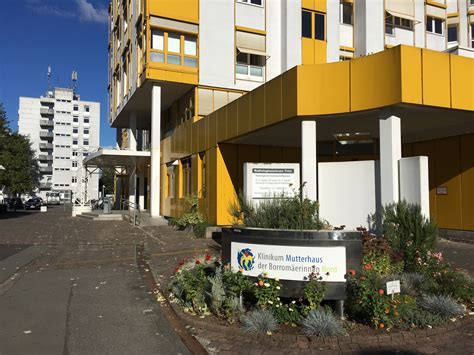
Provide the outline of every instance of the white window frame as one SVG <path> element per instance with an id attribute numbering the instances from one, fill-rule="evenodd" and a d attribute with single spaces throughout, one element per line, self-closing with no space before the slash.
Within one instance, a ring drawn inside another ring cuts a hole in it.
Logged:
<path id="1" fill-rule="evenodd" d="M 445 22 L 443 19 L 432 16 L 427 16 L 426 18 L 427 24 L 429 20 L 428 20 L 430 17 L 432 24 L 432 29 L 430 32 L 426 27 L 426 32 L 432 34 L 442 36 L 444 36 L 446 31 L 445 28 Z M 441 22 L 441 33 L 437 33 L 435 29 L 437 27 L 435 26 L 436 20 L 442 21 Z"/>
<path id="2" fill-rule="evenodd" d="M 236 69 L 235 75 L 236 73 L 236 79 L 245 80 L 255 81 L 259 82 L 263 82 L 265 77 L 265 62 L 266 58 L 262 59 L 264 64 L 261 66 L 250 65 L 251 61 L 250 58 L 251 54 L 242 52 L 238 54 L 246 54 L 247 56 L 247 62 L 246 64 L 240 63 L 236 60 Z M 253 68 L 257 68 L 261 69 L 262 73 L 262 76 L 258 76 L 254 75 L 251 74 L 251 69 Z M 246 70 L 247 74 L 238 73 L 237 71 L 237 67 L 241 66 L 239 67 L 246 67 Z"/>
<path id="3" fill-rule="evenodd" d="M 265 0 L 261 0 L 262 4 L 261 5 L 252 3 L 253 0 L 237 0 L 238 3 L 240 3 L 253 6 L 260 7 L 265 7 Z"/>

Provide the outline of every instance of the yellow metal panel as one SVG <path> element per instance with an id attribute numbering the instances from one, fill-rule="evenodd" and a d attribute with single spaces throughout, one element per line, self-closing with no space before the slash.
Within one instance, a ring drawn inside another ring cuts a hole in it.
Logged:
<path id="1" fill-rule="evenodd" d="M 185 127 L 182 125 L 181 125 L 177 128 L 178 134 L 178 153 L 182 155 L 183 154 L 185 153 L 185 144 L 186 136 Z"/>
<path id="2" fill-rule="evenodd" d="M 183 154 L 189 155 L 191 154 L 193 150 L 192 147 L 192 130 L 191 126 L 192 120 L 188 120 L 184 125 L 185 129 L 185 153 Z"/>
<path id="3" fill-rule="evenodd" d="M 315 0 L 301 0 L 301 4 L 302 8 L 313 10 L 315 10 Z"/>
<path id="4" fill-rule="evenodd" d="M 474 60 L 472 59 L 456 55 L 450 55 L 451 75 L 451 88 L 452 108 L 468 110 L 474 110 Z"/>
<path id="5" fill-rule="evenodd" d="M 216 111 L 217 117 L 217 142 L 219 142 L 223 141 L 227 139 L 227 110 L 226 106 L 223 107 Z"/>
<path id="6" fill-rule="evenodd" d="M 195 153 L 201 151 L 200 147 L 199 146 L 199 127 L 196 121 L 195 123 L 191 124 L 192 143 L 192 152 Z"/>
<path id="7" fill-rule="evenodd" d="M 230 225 L 234 222 L 229 212 L 231 206 L 237 204 L 237 193 L 235 185 L 237 181 L 237 146 L 224 144 L 218 147 L 217 152 L 217 225 Z"/>
<path id="8" fill-rule="evenodd" d="M 282 119 L 290 118 L 297 115 L 297 69 L 296 67 L 282 74 Z"/>
<path id="9" fill-rule="evenodd" d="M 314 42 L 314 62 L 315 64 L 319 64 L 326 63 L 327 61 L 327 45 L 326 41 L 316 40 Z"/>
<path id="10" fill-rule="evenodd" d="M 217 144 L 217 115 L 215 111 L 208 116 L 207 121 L 209 122 L 208 129 L 208 136 L 209 134 L 208 143 L 208 148 L 212 148 L 216 146 Z"/>
<path id="11" fill-rule="evenodd" d="M 195 23 L 199 23 L 199 0 L 182 0 L 178 1 L 170 0 L 148 0 L 147 5 L 148 11 L 150 15 L 160 16 L 173 19 L 189 22 Z"/>
<path id="12" fill-rule="evenodd" d="M 474 134 L 467 135 L 461 136 L 461 146 L 460 153 L 461 157 L 462 201 L 462 229 L 474 231 L 474 153 Z"/>
<path id="13" fill-rule="evenodd" d="M 211 224 L 217 224 L 217 148 L 213 148 L 208 151 L 207 159 L 207 165 L 209 170 L 208 174 L 207 194 L 208 212 L 207 216 L 208 220 Z"/>
<path id="14" fill-rule="evenodd" d="M 170 70 L 160 69 L 156 68 L 154 63 L 150 63 L 146 71 L 146 78 L 153 80 L 167 81 L 197 85 L 198 85 L 198 72 L 192 73 L 185 73 L 175 70 Z"/>
<path id="15" fill-rule="evenodd" d="M 450 96 L 450 72 L 449 55 L 434 51 L 423 49 L 422 51 L 423 89 L 423 104 L 433 106 L 450 107 L 451 103 Z"/>
<path id="16" fill-rule="evenodd" d="M 315 41 L 312 39 L 303 37 L 302 40 L 302 48 L 301 46 L 302 54 L 302 63 L 303 65 L 314 64 L 315 62 L 314 53 L 315 55 Z"/>
<path id="17" fill-rule="evenodd" d="M 316 11 L 326 13 L 327 9 L 326 4 L 326 0 L 315 0 L 315 9 Z"/>
<path id="18" fill-rule="evenodd" d="M 442 139 L 436 141 L 436 182 L 438 187 L 445 187 L 448 193 L 444 195 L 437 195 L 437 222 L 439 227 L 453 229 L 462 229 L 462 215 L 461 192 L 461 182 L 460 169 L 461 165 L 459 153 L 460 145 L 460 141 L 459 137 L 451 137 Z"/>
<path id="19" fill-rule="evenodd" d="M 177 183 L 177 187 L 175 190 L 177 193 L 177 197 L 182 198 L 183 196 L 183 173 L 182 164 L 181 160 L 178 160 L 177 179 L 175 179 Z"/>
<path id="20" fill-rule="evenodd" d="M 282 89 L 281 87 L 282 79 L 281 75 L 265 84 L 265 125 L 268 125 L 277 122 L 281 120 L 282 100 Z"/>
<path id="21" fill-rule="evenodd" d="M 191 157 L 191 181 L 192 195 L 195 196 L 199 196 L 200 182 L 200 165 L 201 167 L 199 156 L 198 154 L 193 154 Z"/>
<path id="22" fill-rule="evenodd" d="M 331 114 L 329 113 L 350 112 L 349 83 L 349 66 L 351 61 L 345 61 L 336 63 L 306 66 L 300 66 L 297 68 L 298 74 L 298 80 L 297 84 L 298 88 L 298 115 Z"/>
<path id="23" fill-rule="evenodd" d="M 248 94 L 251 96 L 251 129 L 254 130 L 264 126 L 265 122 L 265 85 L 262 85 Z"/>
<path id="24" fill-rule="evenodd" d="M 405 103 L 422 104 L 422 93 L 422 60 L 421 49 L 409 46 L 401 46 L 401 74 L 402 96 L 402 101 Z"/>
<path id="25" fill-rule="evenodd" d="M 238 100 L 231 102 L 227 107 L 227 136 L 228 138 L 232 138 L 238 135 Z"/>
<path id="26" fill-rule="evenodd" d="M 238 101 L 237 99 L 238 105 L 238 134 L 241 135 L 250 131 L 251 127 L 250 128 L 251 116 L 250 110 L 251 104 L 251 94 L 244 94 Z"/>
<path id="27" fill-rule="evenodd" d="M 205 130 L 206 124 L 206 120 L 203 119 L 195 123 L 195 129 L 197 130 L 198 134 L 198 151 L 204 151 L 206 148 L 206 134 Z"/>
<path id="28" fill-rule="evenodd" d="M 266 146 L 261 146 L 260 149 L 260 162 L 265 163 L 281 163 L 282 161 L 282 148 L 278 147 Z"/>
<path id="29" fill-rule="evenodd" d="M 400 70 L 400 46 L 373 55 L 348 61 L 351 66 L 351 111 L 356 111 L 370 109 L 377 107 L 399 103 L 401 99 Z"/>
<path id="30" fill-rule="evenodd" d="M 293 148 L 283 147 L 282 150 L 282 162 L 285 163 L 301 163 L 301 149 L 299 148 Z"/>

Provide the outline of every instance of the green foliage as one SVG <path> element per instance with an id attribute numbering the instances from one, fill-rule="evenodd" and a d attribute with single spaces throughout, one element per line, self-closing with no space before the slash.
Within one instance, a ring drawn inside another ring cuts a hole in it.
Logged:
<path id="1" fill-rule="evenodd" d="M 450 297 L 442 295 L 423 295 L 419 301 L 420 306 L 431 313 L 435 315 L 439 315 L 440 317 L 449 318 L 463 315 L 464 311 L 463 307 Z"/>
<path id="2" fill-rule="evenodd" d="M 107 194 L 113 194 L 114 192 L 115 180 L 115 172 L 113 168 L 109 168 L 105 167 L 101 169 L 102 174 L 99 180 L 99 191 L 102 191 L 102 186 L 105 186 L 104 190 L 106 195 Z"/>
<path id="3" fill-rule="evenodd" d="M 381 275 L 388 275 L 401 272 L 403 269 L 403 262 L 399 261 L 394 261 L 389 254 L 385 254 L 381 252 L 377 251 L 371 251 L 363 255 L 363 261 L 364 269 L 368 270 L 372 270 L 377 273 Z"/>
<path id="4" fill-rule="evenodd" d="M 303 292 L 307 301 L 310 304 L 307 306 L 302 306 L 302 313 L 305 315 L 309 314 L 310 311 L 318 309 L 324 297 L 327 287 L 326 282 L 323 281 L 323 277 L 318 274 L 314 274 L 312 273 L 309 278 L 309 280 L 305 286 Z"/>
<path id="5" fill-rule="evenodd" d="M 432 327 L 439 326 L 446 323 L 447 319 L 442 317 L 438 315 L 433 314 L 423 309 L 416 306 L 404 308 L 401 314 L 400 321 L 398 327 L 402 329 L 423 328 L 427 328 Z"/>
<path id="6" fill-rule="evenodd" d="M 232 205 L 230 211 L 234 219 L 236 224 L 242 223 L 248 227 L 279 229 L 304 230 L 319 230 L 324 228 L 324 224 L 319 217 L 319 203 L 304 197 L 303 185 L 292 197 L 286 196 L 283 194 L 272 199 L 264 200 L 257 205 L 248 200 L 240 193 L 238 199 L 238 205 Z"/>
<path id="7" fill-rule="evenodd" d="M 281 284 L 278 279 L 270 279 L 266 273 L 262 273 L 257 277 L 257 281 L 254 285 L 253 292 L 256 298 L 258 306 L 263 309 L 271 309 L 280 304 L 279 293 L 280 295 Z"/>
<path id="8" fill-rule="evenodd" d="M 393 250 L 402 254 L 405 262 L 405 271 L 416 271 L 416 258 L 425 256 L 429 250 L 434 250 L 437 243 L 437 229 L 435 224 L 421 213 L 421 209 L 419 205 L 409 203 L 403 200 L 397 203 L 390 204 L 383 207 L 381 216 L 381 220 L 376 221 L 377 228 L 381 231 L 384 237 L 389 243 Z"/>
<path id="9" fill-rule="evenodd" d="M 199 211 L 199 205 L 198 207 L 199 200 L 197 196 L 186 197 L 186 199 L 190 207 L 190 211 L 177 218 L 171 218 L 169 224 L 179 229 L 184 230 L 188 228 L 192 229 L 196 237 L 202 238 L 208 225 L 208 224 L 204 217 Z"/>
<path id="10" fill-rule="evenodd" d="M 298 324 L 301 318 L 301 315 L 296 304 L 294 300 L 289 303 L 284 303 L 279 300 L 274 306 L 272 310 L 275 316 L 279 323 L 290 324 L 294 325 Z"/>
<path id="11" fill-rule="evenodd" d="M 257 333 L 270 334 L 278 328 L 278 323 L 275 317 L 271 311 L 264 309 L 259 309 L 251 312 L 246 315 L 241 317 L 241 320 L 244 331 L 250 333 Z"/>
<path id="12" fill-rule="evenodd" d="M 322 338 L 340 335 L 344 334 L 344 329 L 339 321 L 330 310 L 324 309 L 318 309 L 310 311 L 307 317 L 302 322 L 304 334 L 308 336 L 317 336 Z"/>

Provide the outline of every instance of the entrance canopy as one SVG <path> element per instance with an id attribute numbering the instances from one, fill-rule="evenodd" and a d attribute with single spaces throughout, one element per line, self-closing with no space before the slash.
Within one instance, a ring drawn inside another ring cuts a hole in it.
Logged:
<path id="1" fill-rule="evenodd" d="M 150 156 L 151 156 L 149 151 L 133 151 L 129 150 L 107 149 L 101 149 L 96 152 L 86 157 L 83 162 L 83 165 L 91 166 L 95 166 L 100 168 L 105 167 L 110 167 L 114 168 L 121 167 L 131 167 L 140 166 L 150 163 Z"/>

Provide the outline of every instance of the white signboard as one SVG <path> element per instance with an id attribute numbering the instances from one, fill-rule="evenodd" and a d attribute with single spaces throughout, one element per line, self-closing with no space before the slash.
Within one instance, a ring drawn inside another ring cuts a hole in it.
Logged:
<path id="1" fill-rule="evenodd" d="M 396 281 L 390 281 L 386 283 L 387 295 L 398 293 L 400 293 L 400 281 L 398 280 L 394 280 Z"/>
<path id="2" fill-rule="evenodd" d="M 299 164 L 295 163 L 276 164 L 254 163 L 244 163 L 244 193 L 246 197 L 253 200 L 260 199 L 267 199 L 281 196 L 282 194 L 286 196 L 293 196 L 295 191 L 297 191 L 300 185 L 300 181 Z"/>
<path id="3" fill-rule="evenodd" d="M 346 266 L 346 248 L 342 246 L 332 247 L 309 247 L 278 245 L 269 245 L 231 242 L 231 266 L 233 270 L 242 270 L 244 275 L 253 276 L 257 276 L 263 272 L 267 272 L 270 278 L 277 278 L 281 280 L 293 280 L 302 281 L 307 280 L 308 276 L 313 272 L 318 273 L 322 276 L 324 281 L 333 282 L 345 282 Z M 325 273 L 329 273 L 328 277 Z"/>

